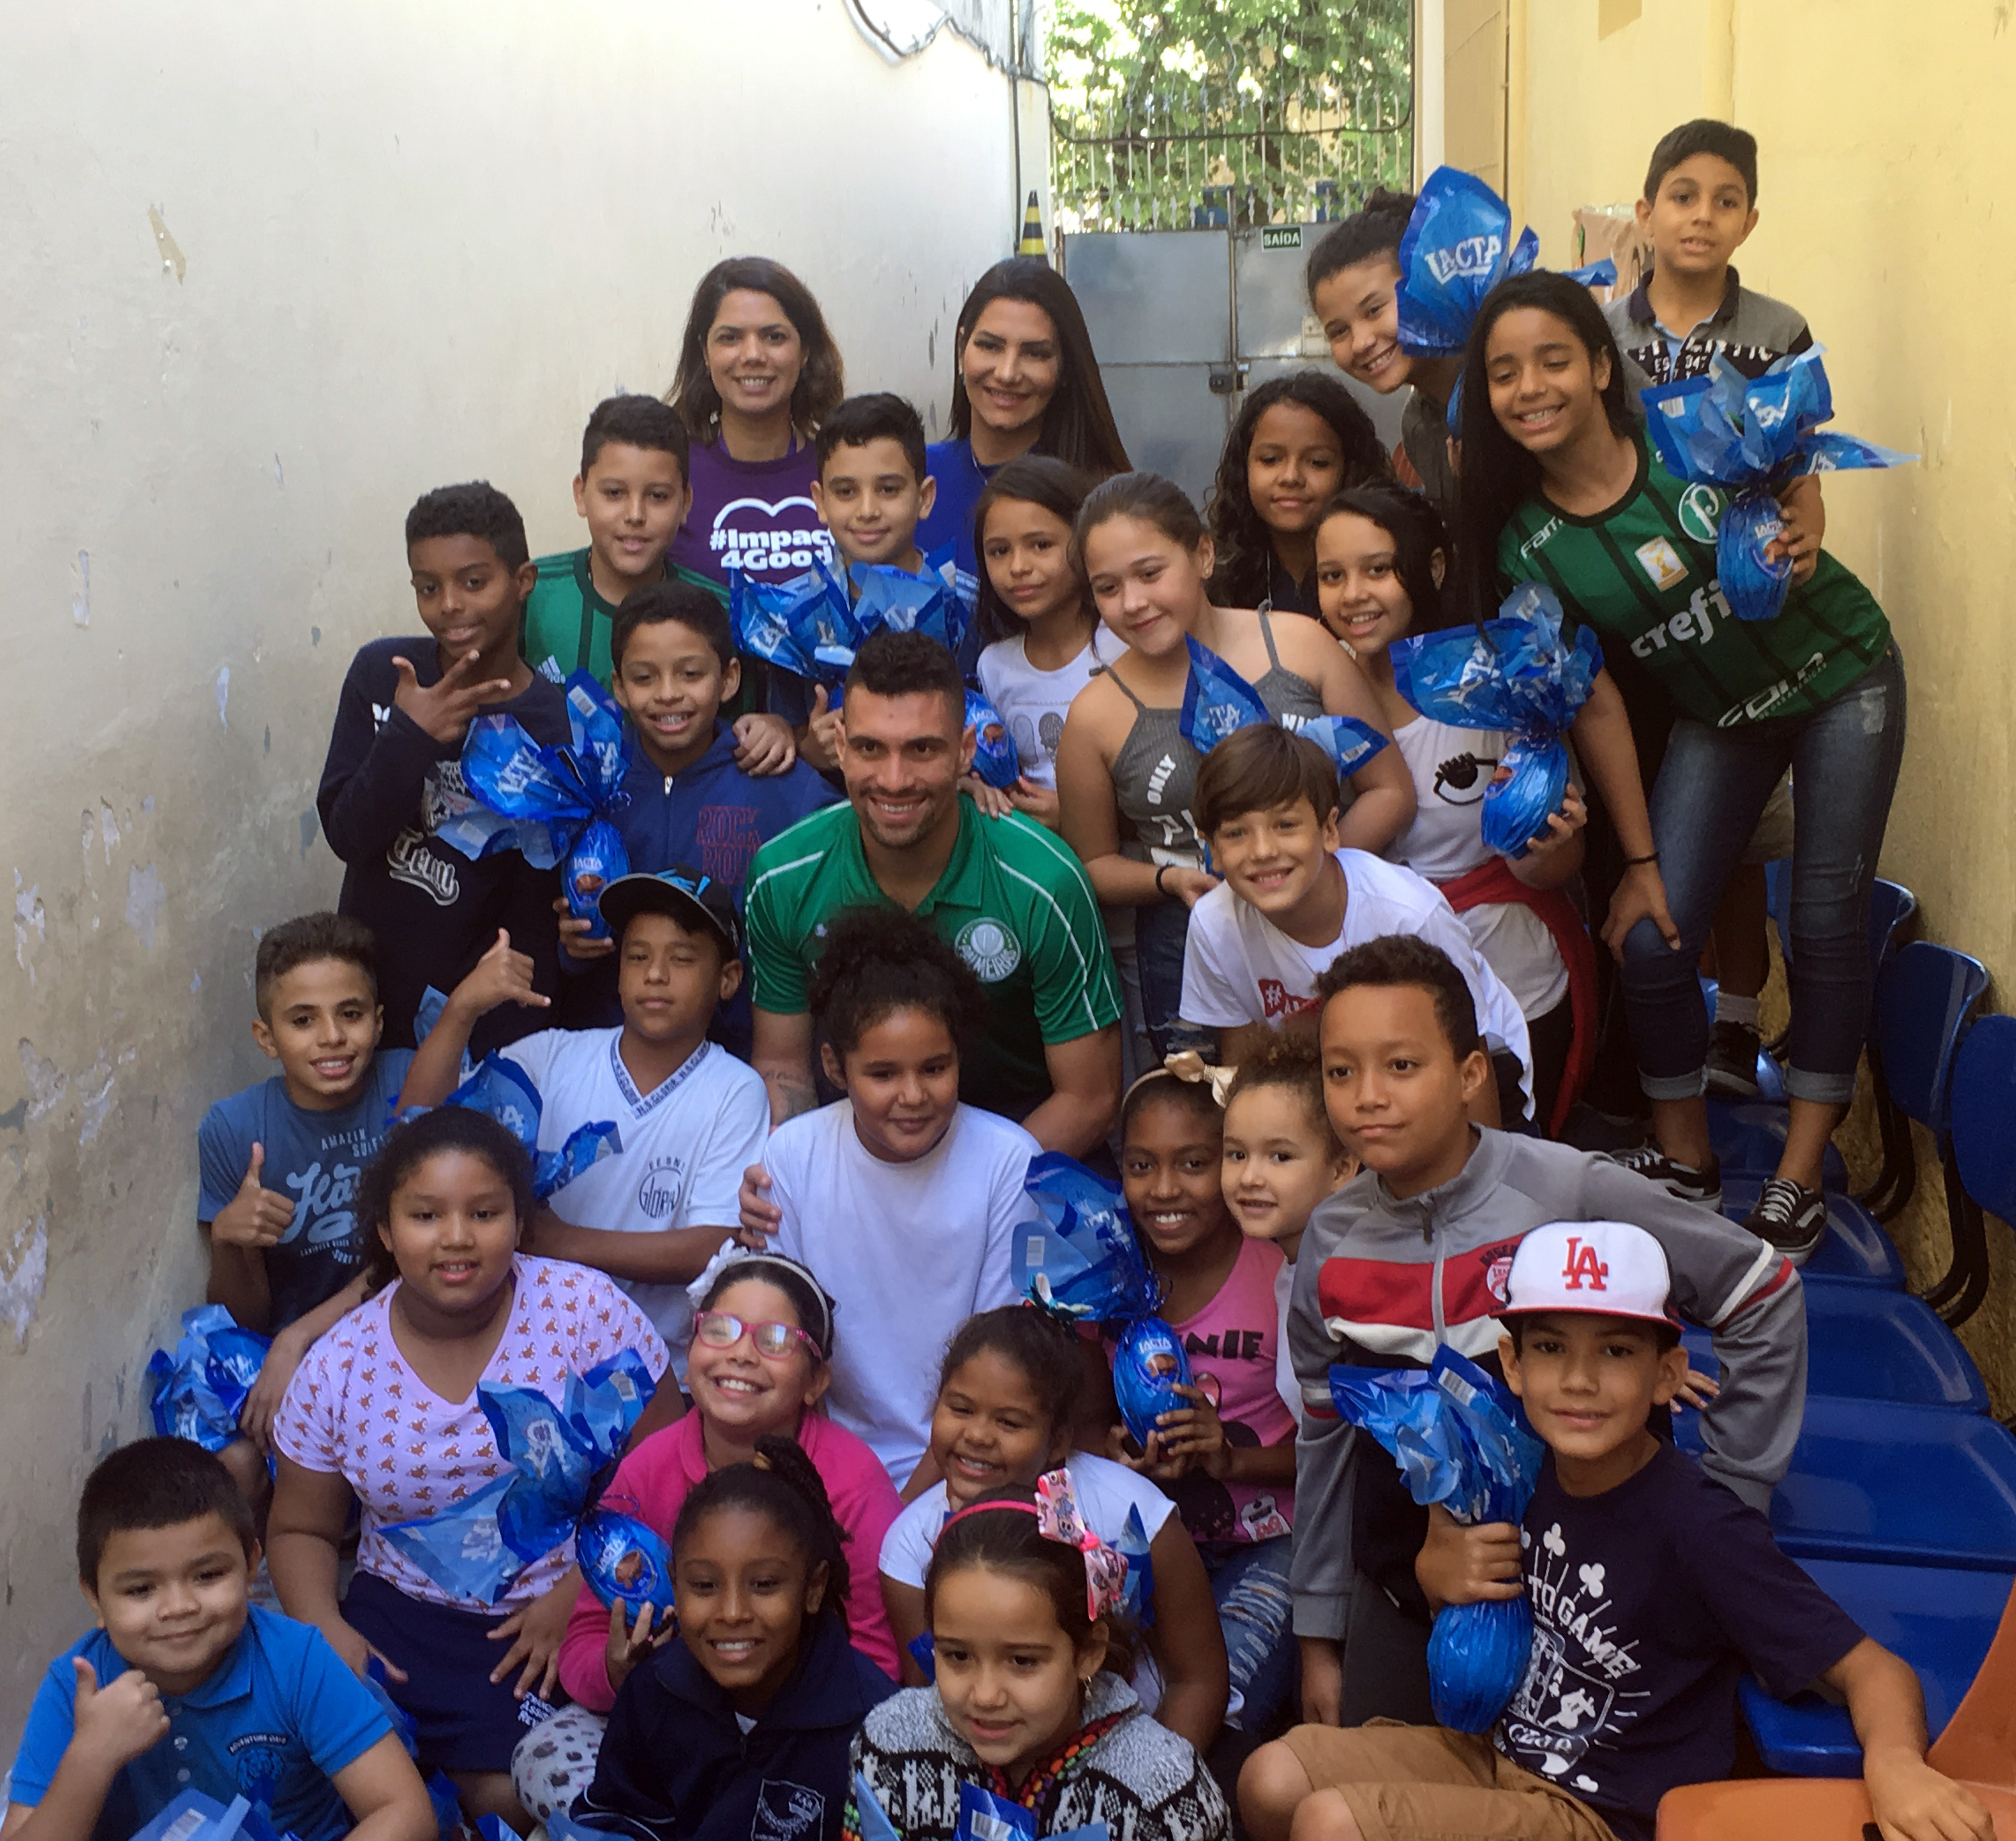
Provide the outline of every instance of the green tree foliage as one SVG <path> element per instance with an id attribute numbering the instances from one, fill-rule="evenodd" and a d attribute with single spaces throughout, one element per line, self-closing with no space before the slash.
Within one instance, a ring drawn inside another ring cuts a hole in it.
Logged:
<path id="1" fill-rule="evenodd" d="M 1197 210 L 1223 210 L 1234 223 L 1297 222 L 1350 210 L 1375 184 L 1406 185 L 1411 163 L 1411 0 L 1052 0 L 1045 50 L 1051 99 L 1053 194 L 1067 229 L 1186 226 Z"/>

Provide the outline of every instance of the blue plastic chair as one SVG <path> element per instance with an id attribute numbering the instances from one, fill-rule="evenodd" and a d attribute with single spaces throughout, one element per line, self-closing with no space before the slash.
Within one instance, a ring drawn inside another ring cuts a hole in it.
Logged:
<path id="1" fill-rule="evenodd" d="M 1931 1407 L 1815 1395 L 1809 1397 L 1791 1469 L 1774 1493 L 1770 1522 L 1780 1547 L 1793 1556 L 2016 1572 L 2016 1436 L 1985 1415 Z"/>
<path id="2" fill-rule="evenodd" d="M 1954 1062 L 1989 982 L 1985 967 L 1968 955 L 1918 941 L 1903 948 L 1887 967 L 1877 990 L 1877 1038 L 1885 1092 L 1895 1109 L 1932 1132 L 1942 1163 L 1952 1169 L 1951 1103 Z M 1951 1324 L 1971 1314 L 1985 1294 L 1987 1277 L 1985 1240 L 1978 1216 L 1957 1177 L 1946 1184 L 1955 1253 L 1952 1266 L 1925 1298 Z M 1916 1186 L 1914 1158 L 1905 1166 L 1899 1182 L 1876 1202 L 1881 1219 L 1892 1219 L 1908 1202 Z"/>
<path id="3" fill-rule="evenodd" d="M 1917 1299 L 1867 1285 L 1821 1279 L 1805 1283 L 1809 1396 L 1882 1401 L 1980 1414 L 1990 1410 L 1985 1385 L 1971 1356 L 1939 1317 Z M 1719 1374 L 1708 1331 L 1690 1325 L 1683 1338 L 1697 1370 Z"/>
<path id="4" fill-rule="evenodd" d="M 1800 1565 L 1869 1635 L 1913 1666 L 1924 1692 L 1928 1731 L 1935 1739 L 1943 1731 L 1987 1655 L 2016 1577 L 1996 1572 L 1805 1559 Z M 1846 1710 L 1809 1693 L 1782 1702 L 1769 1696 L 1753 1678 L 1744 1681 L 1740 1702 L 1762 1760 L 1772 1770 L 1806 1776 L 1856 1777 L 1861 1773 L 1860 1749 Z"/>
<path id="5" fill-rule="evenodd" d="M 1947 1279 L 1930 1295 L 1949 1322 L 1964 1320 L 1985 1296 L 1989 1275 L 1984 1210 L 2005 1221 L 2016 1220 L 2016 1018 L 1993 1014 L 1982 1018 L 1969 1030 L 1954 1057 L 1949 1098 L 1949 1139 L 1947 1190 L 1955 1258 Z"/>

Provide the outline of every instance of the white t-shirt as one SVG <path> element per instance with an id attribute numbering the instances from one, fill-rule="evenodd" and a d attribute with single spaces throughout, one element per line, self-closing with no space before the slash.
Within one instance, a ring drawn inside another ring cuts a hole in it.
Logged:
<path id="1" fill-rule="evenodd" d="M 1482 800 L 1510 737 L 1505 733 L 1461 729 L 1426 718 L 1418 718 L 1395 730 L 1395 740 L 1413 776 L 1417 797 L 1417 814 L 1407 829 L 1387 848 L 1386 856 L 1436 883 L 1447 882 L 1478 866 L 1492 856 L 1481 836 Z M 1515 902 L 1475 905 L 1459 914 L 1478 951 L 1510 990 L 1528 1019 L 1545 1014 L 1567 996 L 1567 969 L 1546 925 L 1531 909 Z"/>
<path id="2" fill-rule="evenodd" d="M 786 1122 L 772 1135 L 762 1157 L 783 1220 L 774 1249 L 808 1266 L 836 1300 L 834 1353 L 828 1404 L 833 1418 L 867 1443 L 901 1488 L 927 1450 L 941 1356 L 951 1335 L 973 1313 L 1015 1301 L 1012 1252 L 1014 1229 L 1035 1216 L 1024 1187 L 1028 1162 L 1040 1147 L 1015 1122 L 962 1103 L 943 1139 L 922 1158 L 898 1164 L 874 1157 L 862 1145 L 846 1099 Z"/>
<path id="3" fill-rule="evenodd" d="M 621 1027 L 580 1031 L 548 1030 L 521 1038 L 501 1051 L 531 1077 L 543 1101 L 537 1144 L 542 1152 L 557 1149 L 584 1122 L 614 1121 L 621 1147 L 556 1193 L 549 1205 L 569 1224 L 615 1232 L 645 1233 L 692 1227 L 736 1227 L 740 1218 L 739 1187 L 745 1169 L 761 1159 L 770 1122 L 768 1098 L 761 1078 L 719 1046 L 704 1041 L 682 1066 L 649 1093 L 639 1093 L 618 1050 Z M 682 1385 L 693 1313 L 684 1284 L 617 1280 L 666 1341 Z"/>
<path id="4" fill-rule="evenodd" d="M 1460 920 L 1439 891 L 1415 872 L 1359 849 L 1344 848 L 1335 853 L 1347 881 L 1347 902 L 1342 931 L 1334 941 L 1313 949 L 1294 941 L 1222 882 L 1194 904 L 1189 922 L 1180 1014 L 1184 1021 L 1220 1029 L 1267 1022 L 1315 1009 L 1317 978 L 1343 951 L 1372 939 L 1395 934 L 1414 935 L 1442 949 L 1462 973 L 1475 1001 L 1479 1028 L 1492 1046 L 1503 1046 L 1518 1057 L 1528 1113 L 1532 1111 L 1531 1049 L 1525 1017 L 1510 992 L 1477 951 Z"/>
<path id="5" fill-rule="evenodd" d="M 1090 640 L 1070 662 L 1054 670 L 1042 670 L 1028 662 L 1024 634 L 1017 633 L 985 647 L 977 661 L 981 690 L 1008 725 L 1023 775 L 1033 784 L 1054 788 L 1057 752 L 1071 700 L 1090 682 L 1099 663 Z"/>
<path id="6" fill-rule="evenodd" d="M 1079 1508 L 1092 1531 L 1109 1545 L 1116 1544 L 1124 1532 L 1130 1509 L 1138 1509 L 1147 1537 L 1151 1543 L 1175 1508 L 1172 1499 L 1152 1483 L 1118 1463 L 1080 1450 L 1071 1454 L 1066 1464 Z M 905 1508 L 885 1535 L 879 1562 L 879 1572 L 898 1583 L 921 1588 L 938 1537 L 949 1513 L 946 1486 L 940 1481 Z"/>

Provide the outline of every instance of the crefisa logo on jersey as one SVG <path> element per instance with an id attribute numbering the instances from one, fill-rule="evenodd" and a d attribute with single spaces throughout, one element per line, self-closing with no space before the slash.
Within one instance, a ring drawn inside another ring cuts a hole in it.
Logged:
<path id="1" fill-rule="evenodd" d="M 646 1216 L 655 1220 L 666 1220 L 675 1212 L 682 1194 L 685 1175 L 683 1158 L 675 1154 L 664 1154 L 654 1158 L 644 1173 L 638 1192 L 638 1207 Z"/>

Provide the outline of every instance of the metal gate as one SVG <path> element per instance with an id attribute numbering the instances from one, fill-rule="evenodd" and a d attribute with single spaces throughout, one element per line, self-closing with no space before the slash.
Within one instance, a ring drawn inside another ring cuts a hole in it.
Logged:
<path id="1" fill-rule="evenodd" d="M 1294 225 L 1342 215 L 1376 185 L 1405 186 L 1412 178 L 1413 0 L 1293 0 L 1263 9 L 1195 0 L 1050 0 L 1046 45 L 1050 100 L 1052 197 L 1058 224 L 1067 232 Z"/>
<path id="2" fill-rule="evenodd" d="M 1413 164 L 1413 0 L 1296 0 L 1262 11 L 1200 0 L 1051 0 L 1046 52 L 1050 88 L 1052 192 L 1062 267 L 1083 308 L 1121 431 L 1136 463 L 1168 474 L 1197 496 L 1208 486 L 1240 391 L 1284 370 L 1331 362 L 1319 325 L 1308 315 L 1301 279 L 1308 250 L 1328 222 L 1354 210 L 1373 186 L 1409 185 Z M 1398 440 L 1399 402 L 1357 391 L 1388 445 Z"/>
<path id="3" fill-rule="evenodd" d="M 1119 428 L 1135 465 L 1169 476 L 1201 504 L 1243 391 L 1274 376 L 1312 365 L 1332 370 L 1364 405 L 1388 448 L 1398 442 L 1400 397 L 1380 398 L 1335 372 L 1319 324 L 1308 312 L 1302 279 L 1308 247 L 1327 226 L 1314 222 L 1241 229 L 1064 233 L 1060 240 L 1063 270 L 1082 308 Z"/>

